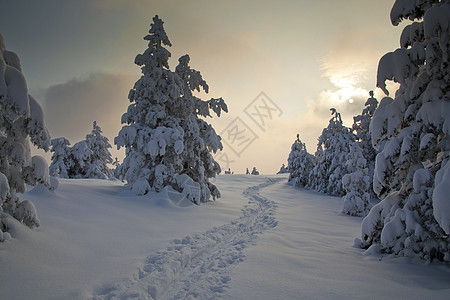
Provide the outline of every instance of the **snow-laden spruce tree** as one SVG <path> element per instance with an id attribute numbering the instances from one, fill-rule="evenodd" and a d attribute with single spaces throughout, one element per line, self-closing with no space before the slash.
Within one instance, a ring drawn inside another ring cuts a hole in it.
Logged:
<path id="1" fill-rule="evenodd" d="M 227 106 L 222 98 L 215 98 L 205 101 L 193 95 L 192 92 L 202 90 L 207 93 L 209 92 L 209 87 L 202 77 L 199 71 L 190 68 L 189 63 L 190 59 L 189 55 L 185 55 L 179 58 L 179 63 L 176 68 L 176 73 L 184 82 L 181 100 L 182 104 L 176 103 L 180 106 L 180 110 L 186 110 L 191 112 L 181 123 L 184 133 L 184 150 L 182 154 L 184 169 L 181 173 L 188 175 L 192 180 L 200 185 L 200 196 L 201 202 L 207 202 L 212 195 L 213 199 L 220 197 L 220 193 L 216 186 L 209 182 L 209 179 L 214 177 L 221 172 L 220 166 L 213 158 L 212 154 L 222 149 L 221 137 L 217 135 L 213 127 L 201 118 L 211 117 L 211 109 L 219 118 L 222 111 L 227 112 Z M 185 108 L 186 104 L 192 107 L 189 109 Z M 190 104 L 193 103 L 193 108 Z"/>
<path id="2" fill-rule="evenodd" d="M 11 219 L 13 218 L 30 227 L 39 227 L 39 221 L 34 204 L 28 200 L 20 201 L 16 193 L 25 193 L 25 184 L 34 185 L 40 183 L 50 188 L 50 181 L 47 162 L 40 156 L 30 156 L 30 140 L 37 147 L 48 151 L 50 144 L 50 136 L 45 126 L 42 109 L 36 100 L 28 94 L 26 81 L 21 71 L 20 60 L 16 54 L 5 49 L 4 37 L 0 33 L 0 154 L 0 242 L 11 238 L 8 232 L 17 224 Z"/>
<path id="3" fill-rule="evenodd" d="M 373 146 L 371 137 L 370 128 L 370 123 L 373 117 L 375 111 L 378 105 L 377 99 L 373 97 L 373 91 L 369 91 L 370 96 L 365 103 L 365 107 L 360 115 L 354 116 L 354 123 L 352 126 L 353 132 L 356 138 L 362 151 L 362 154 L 366 161 L 366 166 L 368 170 L 368 176 L 370 177 L 370 181 L 369 194 L 372 199 L 378 199 L 373 190 L 373 177 L 375 166 L 375 161 L 377 152 Z"/>
<path id="4" fill-rule="evenodd" d="M 117 157 L 115 157 L 115 159 L 112 164 L 114 168 L 113 169 L 113 176 L 117 179 L 122 180 L 122 178 L 120 176 L 120 172 L 121 164 Z"/>
<path id="5" fill-rule="evenodd" d="M 350 144 L 350 151 L 346 166 L 349 173 L 344 175 L 342 179 L 342 185 L 346 193 L 343 199 L 343 206 L 342 213 L 354 216 L 366 216 L 370 208 L 370 203 L 371 197 L 370 193 L 371 179 L 367 165 L 367 161 L 363 155 L 363 150 L 361 146 L 361 142 L 354 142 Z"/>
<path id="6" fill-rule="evenodd" d="M 344 191 L 342 184 L 342 178 L 345 174 L 349 173 L 346 166 L 350 149 L 350 143 L 356 139 L 350 129 L 344 126 L 341 116 L 333 107 L 331 110 L 333 117 L 330 119 L 328 127 L 323 129 L 322 135 L 319 138 L 318 146 L 315 155 L 315 165 L 311 171 L 307 188 L 311 189 L 334 196 L 344 196 Z"/>
<path id="7" fill-rule="evenodd" d="M 278 174 L 282 174 L 289 173 L 288 167 L 286 167 L 284 163 L 283 163 L 278 172 L 276 173 Z"/>
<path id="8" fill-rule="evenodd" d="M 256 167 L 253 167 L 251 174 L 252 175 L 260 175 L 260 174 Z"/>
<path id="9" fill-rule="evenodd" d="M 372 144 L 381 152 L 377 155 L 374 178 L 374 190 L 382 201 L 372 208 L 362 225 L 362 247 L 367 248 L 373 246 L 385 253 L 413 257 L 419 257 L 428 261 L 435 259 L 450 262 L 450 162 L 449 158 L 450 142 L 450 96 L 449 37 L 450 3 L 446 1 L 396 1 L 391 12 L 391 21 L 395 26 L 403 19 L 418 20 L 404 28 L 400 39 L 402 47 L 381 57 L 378 68 L 377 85 L 388 95 L 385 80 L 393 80 L 400 84 L 394 100 L 384 97 L 375 113 L 371 122 Z"/>
<path id="10" fill-rule="evenodd" d="M 376 151 L 372 145 L 370 129 L 370 123 L 378 104 L 377 99 L 373 97 L 373 91 L 369 92 L 370 97 L 366 100 L 365 107 L 361 114 L 354 117 L 354 123 L 352 127 L 357 142 L 351 144 L 349 159 L 346 163 L 347 168 L 350 173 L 343 176 L 343 186 L 346 193 L 343 199 L 343 206 L 342 213 L 357 216 L 366 216 L 370 208 L 371 202 L 378 198 L 373 190 L 373 177 L 375 165 Z"/>
<path id="11" fill-rule="evenodd" d="M 54 153 L 51 159 L 50 172 L 51 176 L 63 178 L 90 178 L 107 179 L 113 177 L 113 172 L 107 165 L 113 163 L 112 156 L 108 149 L 111 148 L 108 139 L 102 135 L 102 131 L 95 121 L 93 123 L 93 129 L 91 133 L 86 135 L 86 139 L 76 143 L 71 147 L 69 147 L 70 143 L 66 138 L 56 138 L 51 141 L 52 147 L 50 151 Z"/>
<path id="12" fill-rule="evenodd" d="M 194 203 L 205 202 L 212 198 L 220 197 L 220 191 L 208 180 L 220 172 L 220 167 L 210 154 L 222 149 L 221 139 L 207 122 L 199 117 L 210 117 L 210 109 L 219 116 L 222 110 L 226 112 L 227 108 L 222 99 L 202 100 L 192 94 L 193 90 L 208 92 L 208 87 L 199 72 L 190 68 L 188 55 L 181 57 L 175 72 L 170 71 L 168 61 L 171 54 L 164 46 L 172 46 L 163 27 L 163 21 L 155 16 L 148 35 L 144 39 L 148 41 L 148 47 L 144 53 L 136 56 L 135 63 L 141 67 L 143 74 L 129 94 L 129 99 L 132 103 L 121 119 L 125 124 L 114 141 L 118 148 L 125 147 L 126 156 L 120 169 L 121 174 L 135 193 L 142 195 L 151 190 L 160 191 L 167 185 L 181 192 Z"/>
<path id="13" fill-rule="evenodd" d="M 88 159 L 85 163 L 85 178 L 92 178 L 107 179 L 113 177 L 113 172 L 108 166 L 108 164 L 112 164 L 113 162 L 112 156 L 109 150 L 111 146 L 107 137 L 103 136 L 100 126 L 98 126 L 96 120 L 93 123 L 93 129 L 91 133 L 86 136 L 86 141 L 87 147 L 91 150 L 91 154 L 89 155 Z"/>
<path id="14" fill-rule="evenodd" d="M 294 142 L 291 147 L 291 151 L 288 158 L 288 165 L 287 169 L 290 174 L 289 177 L 288 182 L 296 186 L 305 187 L 309 181 L 310 173 L 314 166 L 314 156 L 307 152 L 305 143 L 304 145 L 299 138 L 299 134 L 297 134 L 297 138 Z"/>
<path id="15" fill-rule="evenodd" d="M 65 137 L 56 138 L 51 140 L 51 147 L 50 151 L 54 153 L 51 158 L 51 163 L 49 169 L 49 175 L 59 178 L 69 178 L 69 173 L 73 163 L 70 157 L 70 143 Z"/>

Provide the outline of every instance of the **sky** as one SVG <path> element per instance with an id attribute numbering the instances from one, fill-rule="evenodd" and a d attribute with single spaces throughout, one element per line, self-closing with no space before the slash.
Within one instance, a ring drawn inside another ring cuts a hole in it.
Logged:
<path id="1" fill-rule="evenodd" d="M 335 107 L 342 115 L 346 126 L 351 126 L 353 116 L 361 113 L 370 90 L 374 90 L 379 101 L 385 96 L 376 86 L 377 61 L 386 53 L 398 49 L 402 25 L 393 27 L 388 16 L 394 0 L 339 0 L 302 1 L 296 0 L 260 1 L 214 1 L 92 0 L 0 0 L 0 32 L 4 37 L 7 50 L 15 52 L 19 55 L 29 91 L 43 106 L 46 123 L 52 137 L 66 137 L 73 144 L 83 139 L 92 129 L 92 124 L 95 119 L 114 148 L 110 150 L 113 156 L 123 160 L 124 149 L 117 150 L 113 141 L 122 126 L 121 117 L 129 105 L 128 92 L 141 75 L 139 67 L 133 63 L 135 56 L 145 51 L 147 44 L 142 38 L 148 33 L 153 16 L 157 14 L 163 20 L 166 32 L 172 44 L 170 65 L 173 70 L 180 56 L 189 53 L 191 67 L 200 71 L 210 88 L 209 94 L 199 94 L 204 99 L 223 97 L 228 106 L 229 113 L 208 120 L 222 137 L 224 150 L 214 156 L 223 168 L 239 173 L 255 167 L 263 174 L 274 174 L 286 160 L 297 133 L 311 154 L 315 152 L 318 138 L 331 117 L 330 108 Z M 49 159 L 52 153 L 45 153 L 45 157 Z M 391 92 L 395 91 L 395 85 L 391 85 Z"/>

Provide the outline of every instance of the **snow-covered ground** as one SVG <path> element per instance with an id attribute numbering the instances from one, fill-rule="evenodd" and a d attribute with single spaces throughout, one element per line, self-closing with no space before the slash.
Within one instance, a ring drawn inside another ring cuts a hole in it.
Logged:
<path id="1" fill-rule="evenodd" d="M 119 181 L 97 180 L 61 180 L 59 188 L 55 193 L 38 186 L 20 197 L 35 202 L 42 226 L 35 231 L 22 226 L 12 241 L 0 244 L 0 299 L 248 299 L 447 299 L 450 292 L 450 267 L 435 262 L 429 265 L 404 259 L 383 258 L 365 255 L 363 250 L 353 247 L 353 239 L 359 236 L 362 219 L 340 215 L 341 199 L 299 189 L 286 184 L 287 174 L 273 176 L 225 175 L 217 177 L 216 184 L 222 192 L 222 198 L 215 202 L 184 207 L 173 206 L 173 201 L 180 201 L 176 194 L 168 192 L 137 197 L 129 194 Z"/>

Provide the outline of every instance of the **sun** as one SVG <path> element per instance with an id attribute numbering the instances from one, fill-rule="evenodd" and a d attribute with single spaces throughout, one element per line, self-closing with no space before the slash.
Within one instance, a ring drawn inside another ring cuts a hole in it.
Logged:
<path id="1" fill-rule="evenodd" d="M 346 102 L 351 104 L 354 103 L 354 99 L 363 97 L 368 93 L 365 89 L 359 86 L 356 80 L 351 76 L 345 76 L 345 74 L 337 74 L 329 78 L 330 80 L 337 89 L 334 93 L 334 98 L 333 100 L 337 103 L 342 103 Z"/>

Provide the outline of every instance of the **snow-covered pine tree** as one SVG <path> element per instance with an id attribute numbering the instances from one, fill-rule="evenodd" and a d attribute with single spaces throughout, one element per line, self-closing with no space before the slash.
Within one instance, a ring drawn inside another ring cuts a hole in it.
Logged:
<path id="1" fill-rule="evenodd" d="M 51 147 L 50 151 L 54 153 L 51 158 L 51 164 L 49 168 L 49 175 L 59 178 L 69 178 L 69 171 L 72 166 L 72 161 L 70 158 L 70 146 L 69 148 L 70 142 L 66 138 L 62 137 L 56 138 L 51 140 Z"/>
<path id="2" fill-rule="evenodd" d="M 260 174 L 256 167 L 253 167 L 251 174 L 252 175 L 260 175 Z"/>
<path id="3" fill-rule="evenodd" d="M 37 147 L 48 151 L 50 146 L 50 136 L 44 122 L 43 112 L 37 101 L 28 94 L 26 81 L 21 71 L 20 60 L 15 53 L 6 50 L 3 37 L 0 33 L 0 154 L 0 241 L 8 240 L 12 236 L 7 232 L 17 224 L 11 219 L 13 218 L 30 227 L 39 227 L 39 221 L 34 204 L 28 200 L 20 201 L 16 193 L 25 193 L 25 184 L 34 185 L 40 183 L 50 188 L 50 182 L 48 166 L 45 160 L 39 156 L 30 156 L 30 140 Z"/>
<path id="4" fill-rule="evenodd" d="M 309 181 L 310 173 L 314 166 L 314 156 L 307 152 L 305 143 L 304 145 L 299 138 L 299 134 L 297 134 L 297 138 L 294 142 L 291 147 L 291 151 L 288 158 L 288 172 L 290 173 L 288 181 L 289 182 L 296 186 L 305 187 Z"/>
<path id="5" fill-rule="evenodd" d="M 289 173 L 289 171 L 287 167 L 286 167 L 284 163 L 283 163 L 278 172 L 276 173 L 278 174 L 282 174 Z"/>
<path id="6" fill-rule="evenodd" d="M 115 157 L 115 159 L 113 163 L 112 164 L 114 168 L 113 170 L 113 174 L 116 179 L 122 180 L 122 178 L 120 176 L 120 172 L 121 164 L 117 157 Z"/>
<path id="7" fill-rule="evenodd" d="M 369 92 L 370 97 L 366 100 L 365 107 L 361 114 L 354 117 L 354 123 L 352 127 L 357 142 L 351 144 L 350 149 L 350 154 L 349 159 L 346 164 L 347 168 L 350 173 L 343 176 L 343 186 L 346 194 L 343 198 L 343 206 L 342 213 L 357 216 L 366 216 L 369 210 L 372 200 L 378 199 L 373 190 L 373 177 L 375 165 L 376 151 L 372 145 L 370 130 L 370 123 L 378 104 L 377 99 L 373 97 L 373 91 Z"/>
<path id="8" fill-rule="evenodd" d="M 373 246 L 385 253 L 402 256 L 419 257 L 428 261 L 435 259 L 450 262 L 450 154 L 450 97 L 449 38 L 450 3 L 446 1 L 400 1 L 396 0 L 391 11 L 391 22 L 397 26 L 402 19 L 418 20 L 404 28 L 400 39 L 402 47 L 380 58 L 377 77 L 377 85 L 388 95 L 385 80 L 393 80 L 400 84 L 394 99 L 384 97 L 375 113 L 371 122 L 372 144 L 381 152 L 377 155 L 374 179 L 374 189 L 382 201 L 372 208 L 362 225 L 362 248 Z"/>
<path id="9" fill-rule="evenodd" d="M 198 71 L 188 68 L 189 56 L 180 57 L 176 72 L 170 71 L 168 61 L 171 54 L 164 46 L 172 46 L 163 27 L 163 21 L 155 16 L 148 35 L 143 39 L 148 41 L 148 47 L 144 53 L 136 56 L 135 63 L 141 67 L 143 74 L 129 94 L 129 98 L 132 103 L 121 119 L 125 124 L 114 141 L 118 148 L 125 147 L 126 156 L 120 169 L 123 177 L 137 194 L 144 194 L 151 190 L 160 191 L 168 185 L 181 192 L 194 203 L 206 202 L 211 197 L 220 197 L 220 191 L 208 180 L 220 172 L 220 165 L 212 158 L 211 153 L 222 149 L 221 139 L 207 122 L 198 117 L 210 116 L 210 108 L 219 116 L 221 111 L 228 111 L 222 98 L 204 101 L 192 95 L 192 91 L 202 89 L 208 93 L 208 87 Z"/>
<path id="10" fill-rule="evenodd" d="M 342 213 L 354 216 L 366 216 L 369 210 L 371 197 L 369 192 L 370 192 L 371 179 L 367 165 L 367 161 L 363 155 L 363 150 L 361 146 L 361 142 L 352 142 L 350 145 L 350 151 L 346 166 L 349 173 L 343 176 L 342 183 L 344 189 L 346 193 L 343 199 L 343 206 Z"/>
<path id="11" fill-rule="evenodd" d="M 102 131 L 99 125 L 98 127 L 96 120 L 93 123 L 93 129 L 91 133 L 86 136 L 86 143 L 91 152 L 87 162 L 85 163 L 86 169 L 85 168 L 86 173 L 85 178 L 92 178 L 107 179 L 113 177 L 113 172 L 108 166 L 108 164 L 112 164 L 113 160 L 111 154 L 108 149 L 111 148 L 108 138 L 102 135 Z"/>
<path id="12" fill-rule="evenodd" d="M 328 127 L 323 129 L 322 135 L 319 137 L 319 141 L 315 157 L 315 165 L 311 172 L 307 188 L 311 189 L 334 196 L 344 196 L 344 191 L 342 184 L 342 177 L 348 173 L 347 168 L 345 164 L 348 159 L 350 145 L 355 139 L 354 135 L 349 128 L 345 127 L 340 114 L 334 108 L 330 109 L 333 116 L 330 120 Z"/>
<path id="13" fill-rule="evenodd" d="M 227 106 L 222 98 L 215 98 L 205 101 L 193 95 L 192 92 L 202 90 L 207 93 L 209 92 L 209 87 L 199 71 L 190 68 L 189 63 L 190 59 L 189 55 L 185 55 L 179 58 L 179 63 L 175 71 L 178 76 L 183 80 L 184 86 L 181 99 L 180 111 L 185 110 L 191 113 L 182 120 L 181 125 L 184 131 L 184 150 L 182 154 L 184 168 L 181 174 L 186 174 L 195 182 L 200 184 L 201 198 L 201 202 L 207 202 L 212 195 L 213 199 L 220 197 L 220 193 L 216 186 L 209 181 L 209 178 L 213 178 L 221 172 L 221 168 L 211 154 L 223 149 L 220 136 L 216 134 L 214 128 L 203 119 L 211 116 L 211 109 L 219 118 L 222 111 L 228 112 Z M 188 110 L 186 106 L 191 106 Z"/>
<path id="14" fill-rule="evenodd" d="M 365 103 L 365 107 L 360 115 L 354 116 L 354 123 L 352 126 L 352 128 L 360 147 L 362 151 L 362 154 L 366 161 L 366 166 L 368 170 L 368 175 L 370 179 L 370 185 L 368 191 L 371 199 L 377 199 L 377 197 L 373 190 L 373 177 L 375 166 L 375 161 L 377 152 L 373 146 L 371 137 L 370 128 L 370 123 L 373 117 L 375 111 L 378 105 L 377 99 L 373 97 L 374 93 L 371 90 L 369 93 L 370 96 Z"/>

